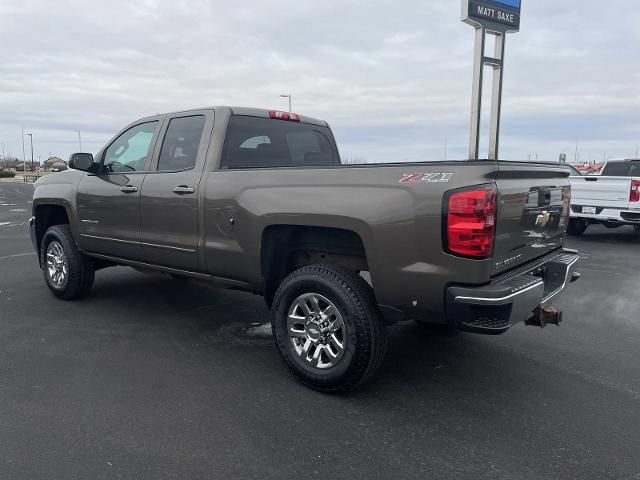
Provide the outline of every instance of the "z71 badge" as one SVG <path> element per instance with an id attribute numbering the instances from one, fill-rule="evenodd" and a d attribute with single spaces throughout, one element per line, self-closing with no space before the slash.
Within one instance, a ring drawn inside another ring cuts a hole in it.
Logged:
<path id="1" fill-rule="evenodd" d="M 419 172 L 415 173 L 409 174 L 404 174 L 403 178 L 398 183 L 448 183 L 453 177 L 455 173 L 430 173 Z"/>

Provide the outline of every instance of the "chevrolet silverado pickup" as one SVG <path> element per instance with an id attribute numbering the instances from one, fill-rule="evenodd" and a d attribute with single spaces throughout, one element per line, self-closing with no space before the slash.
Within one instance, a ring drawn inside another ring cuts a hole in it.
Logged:
<path id="1" fill-rule="evenodd" d="M 273 337 L 285 364 L 295 377 L 308 386 L 324 392 L 349 391 L 371 378 L 381 365 L 387 345 L 387 326 L 406 319 L 474 333 L 501 334 L 520 321 L 533 324 L 558 323 L 561 315 L 550 303 L 579 275 L 575 270 L 578 253 L 563 247 L 570 211 L 569 170 L 548 164 L 480 160 L 368 165 L 342 165 L 332 132 L 326 122 L 291 113 L 242 108 L 219 107 L 143 118 L 124 128 L 98 154 L 72 154 L 69 170 L 42 178 L 35 185 L 31 231 L 46 284 L 54 295 L 67 301 L 87 295 L 93 284 L 95 271 L 112 266 L 130 266 L 262 295 L 270 308 Z"/>
<path id="2" fill-rule="evenodd" d="M 568 228 L 568 234 L 578 236 L 584 234 L 590 224 L 601 224 L 608 228 L 617 228 L 627 225 L 633 225 L 640 232 L 640 159 L 627 159 L 625 160 L 609 160 L 605 165 L 600 175 L 584 176 L 571 176 L 570 181 L 572 188 L 572 205 L 571 218 Z"/>

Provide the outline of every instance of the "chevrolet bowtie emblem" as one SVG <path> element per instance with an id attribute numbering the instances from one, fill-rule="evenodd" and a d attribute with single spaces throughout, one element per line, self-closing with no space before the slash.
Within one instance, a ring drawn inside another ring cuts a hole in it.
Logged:
<path id="1" fill-rule="evenodd" d="M 545 211 L 539 215 L 537 216 L 535 225 L 537 226 L 535 227 L 546 227 L 549 222 L 551 218 L 551 214 L 552 213 Z"/>

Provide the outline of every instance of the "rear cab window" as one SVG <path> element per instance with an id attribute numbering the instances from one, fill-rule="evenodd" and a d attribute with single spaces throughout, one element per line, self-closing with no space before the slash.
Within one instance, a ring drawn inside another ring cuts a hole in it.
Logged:
<path id="1" fill-rule="evenodd" d="M 614 162 L 608 162 L 600 175 L 604 176 L 634 177 L 640 176 L 640 161 L 618 161 Z"/>
<path id="2" fill-rule="evenodd" d="M 298 167 L 316 167 L 335 166 L 341 164 L 334 139 L 328 127 L 300 122 L 238 115 L 234 115 L 230 118 L 223 150 L 221 168 L 227 169 Z"/>

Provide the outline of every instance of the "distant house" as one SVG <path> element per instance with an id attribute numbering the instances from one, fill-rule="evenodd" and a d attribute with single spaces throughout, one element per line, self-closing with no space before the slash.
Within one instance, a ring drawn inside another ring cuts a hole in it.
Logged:
<path id="1" fill-rule="evenodd" d="M 67 162 L 57 157 L 49 157 L 44 163 L 43 167 L 44 171 L 53 171 L 51 170 L 59 171 L 68 169 Z"/>
<path id="2" fill-rule="evenodd" d="M 15 172 L 17 170 L 17 166 L 22 164 L 22 162 L 18 160 L 14 159 L 6 159 L 2 161 L 0 161 L 0 169 L 11 171 Z"/>
<path id="3" fill-rule="evenodd" d="M 28 159 L 26 162 L 26 171 L 29 172 L 34 172 L 40 167 L 40 163 L 37 161 L 32 162 Z M 16 167 L 15 165 L 15 170 L 16 172 L 20 172 L 25 171 L 25 166 L 23 161 L 18 161 Z"/>

